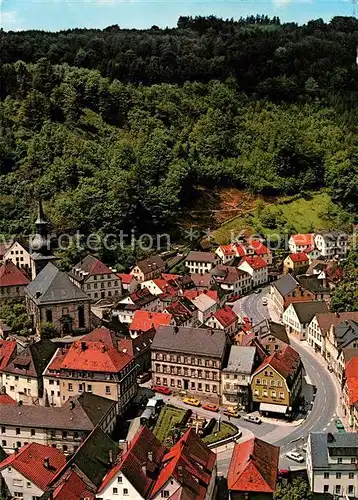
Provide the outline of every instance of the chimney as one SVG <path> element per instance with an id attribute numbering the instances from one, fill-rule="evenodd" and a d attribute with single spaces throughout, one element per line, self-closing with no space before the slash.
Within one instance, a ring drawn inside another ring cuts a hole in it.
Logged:
<path id="1" fill-rule="evenodd" d="M 39 291 L 37 291 L 35 295 L 36 299 L 37 299 L 41 296 L 41 292 Z"/>
<path id="2" fill-rule="evenodd" d="M 152 451 L 148 451 L 147 458 L 148 456 L 148 461 L 152 462 L 153 460 L 153 453 Z"/>
<path id="3" fill-rule="evenodd" d="M 47 469 L 51 468 L 50 467 L 50 461 L 49 457 L 45 457 L 43 463 L 44 467 Z"/>
<path id="4" fill-rule="evenodd" d="M 82 351 L 85 351 L 86 349 L 86 342 L 84 341 L 81 342 L 81 347 Z"/>
<path id="5" fill-rule="evenodd" d="M 104 353 L 106 352 L 106 347 L 104 344 L 101 349 L 103 354 Z"/>

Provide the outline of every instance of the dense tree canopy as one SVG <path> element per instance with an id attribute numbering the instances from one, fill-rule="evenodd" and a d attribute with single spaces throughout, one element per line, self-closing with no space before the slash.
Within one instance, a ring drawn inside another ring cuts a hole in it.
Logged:
<path id="1" fill-rule="evenodd" d="M 37 32 L 0 33 L 1 46 L 0 115 L 0 234 L 23 233 L 30 230 L 36 195 L 41 195 L 56 230 L 111 233 L 133 229 L 149 231 L 172 226 L 195 193 L 195 186 L 237 186 L 267 195 L 294 194 L 325 186 L 331 189 L 333 198 L 347 208 L 355 211 L 358 194 L 358 148 L 356 136 L 356 110 L 354 92 L 358 74 L 355 64 L 355 48 L 358 42 L 358 21 L 348 18 L 334 18 L 329 25 L 318 19 L 302 27 L 259 16 L 237 21 L 208 18 L 180 18 L 176 29 L 122 30 L 116 25 L 103 30 L 73 30 L 56 33 Z"/>

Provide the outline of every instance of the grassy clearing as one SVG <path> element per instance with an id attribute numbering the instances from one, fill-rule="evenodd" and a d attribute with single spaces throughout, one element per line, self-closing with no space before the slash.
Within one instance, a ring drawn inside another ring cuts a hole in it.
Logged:
<path id="1" fill-rule="evenodd" d="M 206 444 L 210 444 L 227 438 L 236 434 L 237 430 L 238 429 L 234 426 L 230 424 L 225 422 L 221 422 L 220 429 L 220 431 L 217 430 L 218 426 L 216 423 L 213 433 L 205 437 L 203 440 Z"/>
<path id="2" fill-rule="evenodd" d="M 285 230 L 302 233 L 334 228 L 338 213 L 344 214 L 342 210 L 332 202 L 330 196 L 325 192 L 315 194 L 309 195 L 305 198 L 292 199 L 286 197 L 275 203 L 265 204 L 265 208 L 270 210 L 275 215 L 280 218 L 280 227 L 269 228 L 264 226 L 257 218 L 254 210 L 242 216 L 237 217 L 222 224 L 213 234 L 213 239 L 220 244 L 226 243 L 242 231 L 256 232 L 260 232 L 267 236 L 274 233 Z"/>
<path id="3" fill-rule="evenodd" d="M 182 421 L 185 414 L 185 410 L 173 407 L 168 405 L 163 407 L 161 411 L 153 431 L 154 435 L 158 438 L 159 441 L 163 442 L 170 436 L 172 431 L 176 424 Z"/>

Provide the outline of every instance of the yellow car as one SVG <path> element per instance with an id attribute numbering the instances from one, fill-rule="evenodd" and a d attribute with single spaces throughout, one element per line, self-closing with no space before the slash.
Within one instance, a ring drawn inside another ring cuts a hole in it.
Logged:
<path id="1" fill-rule="evenodd" d="M 186 404 L 193 406 L 199 407 L 201 403 L 200 404 L 200 400 L 193 398 L 184 398 L 183 401 Z"/>
<path id="2" fill-rule="evenodd" d="M 228 407 L 223 410 L 224 415 L 230 416 L 232 417 L 239 418 L 240 416 L 240 415 L 239 411 L 234 408 L 230 407 Z"/>

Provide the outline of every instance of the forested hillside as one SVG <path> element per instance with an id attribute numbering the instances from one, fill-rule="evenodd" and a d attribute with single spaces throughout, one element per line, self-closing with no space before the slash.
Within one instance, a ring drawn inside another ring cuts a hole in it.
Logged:
<path id="1" fill-rule="evenodd" d="M 1 91 L 0 114 L 2 133 L 0 139 L 0 234 L 29 232 L 36 195 L 41 195 L 56 229 L 113 232 L 133 228 L 151 230 L 173 227 L 195 193 L 195 186 L 236 186 L 267 195 L 292 194 L 328 187 L 334 200 L 353 212 L 358 200 L 357 90 L 358 73 L 355 61 L 358 38 L 358 21 L 350 18 L 334 18 L 329 25 L 318 19 L 300 27 L 294 24 L 280 25 L 279 20 L 257 17 L 235 22 L 208 18 L 180 18 L 177 29 L 158 30 L 157 26 L 148 31 L 120 30 L 116 25 L 103 30 L 74 30 L 57 33 L 35 32 L 0 33 Z"/>

